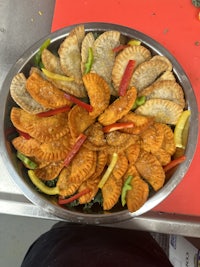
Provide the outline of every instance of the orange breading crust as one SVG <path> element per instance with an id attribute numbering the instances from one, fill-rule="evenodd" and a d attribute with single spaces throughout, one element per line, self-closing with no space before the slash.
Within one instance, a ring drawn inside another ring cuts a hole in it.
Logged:
<path id="1" fill-rule="evenodd" d="M 48 117 L 37 118 L 30 123 L 31 124 L 27 126 L 27 132 L 33 137 L 38 140 L 42 142 L 48 142 L 53 141 L 59 139 L 64 136 L 64 135 L 69 134 L 69 129 L 67 121 L 68 112 L 62 112 L 64 113 L 59 113 L 59 114 Z"/>
<path id="2" fill-rule="evenodd" d="M 106 210 L 110 210 L 117 202 L 121 194 L 122 184 L 122 179 L 117 179 L 111 174 L 108 179 L 104 185 L 102 189 L 103 201 L 103 209 Z"/>
<path id="3" fill-rule="evenodd" d="M 42 168 L 38 169 L 35 170 L 35 175 L 41 179 L 44 180 L 52 180 L 56 178 L 57 177 L 64 166 L 62 161 L 58 161 L 60 162 L 52 162 L 48 165 Z"/>
<path id="4" fill-rule="evenodd" d="M 38 141 L 32 138 L 28 139 L 23 138 L 25 137 L 19 136 L 12 140 L 12 143 L 16 150 L 25 155 L 29 157 L 33 157 L 35 154 L 35 150 L 39 148 L 41 143 Z"/>
<path id="5" fill-rule="evenodd" d="M 108 85 L 104 79 L 95 73 L 89 73 L 83 76 L 83 81 L 86 88 L 87 93 L 90 100 L 90 104 L 92 105 L 93 109 L 94 110 L 89 113 L 92 118 L 96 118 L 97 117 L 108 107 L 110 100 L 110 90 Z"/>
<path id="6" fill-rule="evenodd" d="M 89 115 L 88 111 L 87 111 L 83 108 L 77 105 L 75 105 L 69 112 L 68 117 L 68 121 L 71 135 L 73 138 L 77 138 L 79 134 L 85 131 L 90 125 L 94 123 L 95 120 Z"/>
<path id="7" fill-rule="evenodd" d="M 144 181 L 138 176 L 134 176 L 131 180 L 130 184 L 132 188 L 132 189 L 127 191 L 126 200 L 128 209 L 130 212 L 134 212 L 141 208 L 146 201 L 148 197 L 149 193 L 149 189 L 148 184 Z"/>
<path id="8" fill-rule="evenodd" d="M 11 121 L 15 127 L 16 128 L 21 131 L 23 132 L 27 132 L 27 126 L 29 126 L 36 118 L 37 120 L 37 116 L 29 113 L 20 108 L 16 107 L 13 107 L 11 110 L 10 117 Z"/>
<path id="9" fill-rule="evenodd" d="M 92 151 L 89 150 L 83 147 L 81 147 L 81 148 L 74 158 L 72 162 L 72 170 L 70 175 L 69 180 L 74 183 L 84 182 L 86 180 L 94 173 L 96 166 L 97 155 L 96 152 Z"/>
<path id="10" fill-rule="evenodd" d="M 68 166 L 63 168 L 59 175 L 57 185 L 59 189 L 59 192 L 60 196 L 67 197 L 74 194 L 80 186 L 81 182 L 72 183 L 69 179 L 71 172 L 71 166 Z"/>
<path id="11" fill-rule="evenodd" d="M 42 161 L 55 161 L 64 160 L 66 157 L 71 148 L 71 143 L 70 136 L 68 135 L 66 135 L 61 138 L 57 140 L 52 141 L 47 143 L 42 143 L 39 148 L 34 151 L 35 157 Z"/>
<path id="12" fill-rule="evenodd" d="M 119 122 L 132 122 L 134 123 L 134 127 L 132 128 L 126 128 L 119 130 L 122 132 L 124 132 L 132 134 L 140 134 L 144 131 L 151 125 L 153 124 L 154 119 L 151 117 L 139 115 L 134 113 L 135 112 L 130 111 L 130 112 L 120 119 Z"/>
<path id="13" fill-rule="evenodd" d="M 135 164 L 136 167 L 141 176 L 152 186 L 155 191 L 159 190 L 163 185 L 165 181 L 165 174 L 161 164 L 160 163 L 156 157 L 152 154 L 143 150 L 141 150 L 140 155 Z"/>
<path id="14" fill-rule="evenodd" d="M 137 143 L 135 144 L 134 144 L 128 147 L 125 152 L 127 158 L 130 164 L 134 164 L 136 161 L 140 153 L 140 145 L 141 144 Z"/>
<path id="15" fill-rule="evenodd" d="M 128 161 L 124 153 L 122 153 L 118 155 L 118 159 L 116 164 L 112 172 L 112 174 L 115 178 L 117 180 L 121 179 L 127 170 L 128 166 Z M 111 155 L 109 160 L 111 160 L 112 156 Z"/>
<path id="16" fill-rule="evenodd" d="M 64 97 L 64 92 L 59 89 L 56 87 L 50 82 L 42 78 L 38 73 L 34 72 L 27 78 L 26 85 L 27 90 L 33 98 L 34 99 L 43 106 L 47 108 L 54 109 L 60 107 L 62 107 L 67 105 L 71 106 L 69 105 L 73 104 Z"/>
<path id="17" fill-rule="evenodd" d="M 135 87 L 131 87 L 124 96 L 122 96 L 117 99 L 111 104 L 108 107 L 99 117 L 98 120 L 102 125 L 108 125 L 114 123 L 118 120 L 119 120 L 130 111 L 136 99 L 137 95 L 137 91 Z"/>

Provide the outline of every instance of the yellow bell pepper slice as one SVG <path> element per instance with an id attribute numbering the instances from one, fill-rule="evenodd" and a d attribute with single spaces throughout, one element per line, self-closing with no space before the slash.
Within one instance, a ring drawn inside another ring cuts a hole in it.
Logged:
<path id="1" fill-rule="evenodd" d="M 103 176 L 98 185 L 98 186 L 101 190 L 102 188 L 106 182 L 114 168 L 116 164 L 118 159 L 118 155 L 117 153 L 113 153 L 111 161 L 106 171 Z"/>
<path id="2" fill-rule="evenodd" d="M 68 81 L 68 82 L 70 81 L 74 81 L 74 79 L 75 78 L 66 76 L 51 72 L 44 68 L 41 68 L 42 72 L 49 78 L 53 79 L 53 80 Z"/>
<path id="3" fill-rule="evenodd" d="M 128 45 L 132 45 L 130 46 L 137 45 L 141 45 L 141 41 L 135 39 L 131 39 L 128 43 Z"/>
<path id="4" fill-rule="evenodd" d="M 57 187 L 49 187 L 44 184 L 35 174 L 33 170 L 28 170 L 28 175 L 33 184 L 42 192 L 48 195 L 55 195 L 59 194 L 59 188 Z"/>
<path id="5" fill-rule="evenodd" d="M 180 148 L 185 149 L 186 146 L 189 129 L 189 120 L 191 113 L 191 111 L 189 110 L 184 110 L 179 118 L 174 130 L 174 139 L 176 147 Z"/>

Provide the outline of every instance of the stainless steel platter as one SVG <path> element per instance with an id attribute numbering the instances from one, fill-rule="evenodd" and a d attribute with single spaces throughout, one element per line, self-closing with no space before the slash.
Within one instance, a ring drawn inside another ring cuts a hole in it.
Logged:
<path id="1" fill-rule="evenodd" d="M 153 208 L 157 205 L 169 195 L 184 177 L 190 165 L 194 155 L 197 143 L 198 131 L 198 112 L 196 99 L 190 82 L 186 74 L 181 66 L 169 51 L 156 41 L 144 34 L 135 30 L 120 25 L 94 22 L 96 23 L 84 23 L 86 32 L 90 32 L 90 31 L 99 33 L 109 30 L 116 30 L 120 31 L 122 35 L 132 38 L 140 40 L 142 44 L 151 50 L 152 54 L 164 55 L 173 63 L 173 71 L 178 81 L 184 90 L 187 106 L 191 111 L 191 121 L 188 140 L 188 144 L 185 153 L 186 157 L 186 161 L 177 168 L 163 188 L 149 198 L 147 202 L 137 211 L 133 213 L 130 213 L 126 210 L 116 210 L 112 212 L 99 213 L 84 213 L 81 211 L 66 210 L 58 206 L 45 196 L 36 191 L 34 187 L 28 178 L 25 170 L 21 169 L 9 139 L 9 130 L 12 126 L 9 118 L 11 109 L 14 104 L 9 92 L 10 84 L 13 77 L 17 73 L 22 72 L 26 75 L 28 74 L 31 66 L 33 65 L 34 57 L 42 43 L 49 37 L 51 41 L 50 49 L 54 50 L 58 48 L 60 44 L 67 34 L 73 29 L 75 24 L 50 34 L 46 36 L 29 48 L 17 61 L 10 70 L 3 84 L 0 93 L 1 110 L 0 119 L 1 126 L 0 139 L 1 154 L 2 160 L 14 182 L 19 186 L 24 194 L 29 200 L 43 209 L 47 212 L 53 215 L 70 221 L 95 224 L 104 223 L 113 223 L 127 220 L 145 213 Z"/>

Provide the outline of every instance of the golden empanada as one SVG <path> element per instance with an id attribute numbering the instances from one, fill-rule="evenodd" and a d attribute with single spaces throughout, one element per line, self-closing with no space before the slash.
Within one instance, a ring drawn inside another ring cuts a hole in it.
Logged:
<path id="1" fill-rule="evenodd" d="M 64 167 L 63 162 L 64 161 L 60 161 L 58 162 L 52 162 L 46 166 L 43 166 L 45 167 L 35 169 L 35 175 L 41 179 L 44 180 L 52 180 L 56 178 L 57 178 L 57 177 L 63 168 Z"/>
<path id="2" fill-rule="evenodd" d="M 71 164 L 72 168 L 71 174 L 69 178 L 70 181 L 74 183 L 81 183 L 88 179 L 94 172 L 96 167 L 97 154 L 93 151 L 91 151 L 84 147 L 81 147 L 81 148 L 74 158 Z"/>
<path id="3" fill-rule="evenodd" d="M 68 114 L 68 122 L 70 130 L 71 135 L 73 138 L 77 138 L 79 134 L 84 132 L 93 122 L 94 124 L 95 119 L 94 119 L 90 116 L 88 111 L 87 111 L 83 108 L 77 105 L 76 105 L 72 107 Z"/>
<path id="4" fill-rule="evenodd" d="M 64 92 L 59 89 L 56 87 L 50 82 L 41 77 L 38 73 L 34 72 L 29 76 L 29 77 L 26 82 L 26 86 L 27 90 L 34 99 L 43 106 L 50 109 L 54 109 L 60 107 L 68 105 L 71 106 L 69 105 L 73 104 L 64 97 Z"/>
<path id="5" fill-rule="evenodd" d="M 104 185 L 102 189 L 103 203 L 103 209 L 105 210 L 109 210 L 113 208 L 116 203 L 117 203 L 121 193 L 122 185 L 122 179 L 117 179 L 111 174 L 108 179 Z"/>
<path id="6" fill-rule="evenodd" d="M 24 74 L 22 73 L 17 73 L 13 78 L 11 82 L 10 88 L 10 92 L 11 96 L 16 103 L 24 110 L 28 112 L 28 113 L 35 114 L 48 110 L 48 108 L 46 108 L 34 100 L 27 90 L 26 87 L 26 78 Z"/>
<path id="7" fill-rule="evenodd" d="M 144 181 L 138 176 L 134 176 L 131 180 L 130 184 L 132 188 L 132 189 L 127 191 L 126 200 L 128 209 L 130 212 L 134 212 L 141 208 L 146 201 L 149 195 L 149 189 L 148 184 Z"/>
<path id="8" fill-rule="evenodd" d="M 93 111 L 89 112 L 89 113 L 92 118 L 96 118 L 98 116 L 108 107 L 110 99 L 110 90 L 108 85 L 106 81 L 96 73 L 89 73 L 83 76 L 83 81 L 87 91 L 90 102 L 90 104 L 93 108 Z"/>
<path id="9" fill-rule="evenodd" d="M 165 173 L 161 164 L 156 157 L 152 154 L 143 150 L 141 150 L 140 154 L 135 164 L 136 167 L 140 175 L 152 186 L 155 191 L 158 191 L 163 185 L 165 181 Z"/>
<path id="10" fill-rule="evenodd" d="M 128 113 L 131 109 L 136 99 L 137 95 L 137 91 L 135 87 L 131 87 L 126 93 L 125 96 L 121 96 L 115 100 L 112 104 L 110 104 L 106 110 L 99 116 L 98 121 L 103 125 L 108 125 L 114 123 L 119 120 Z"/>
<path id="11" fill-rule="evenodd" d="M 153 117 L 140 115 L 135 113 L 131 111 L 128 113 L 119 120 L 119 122 L 133 122 L 134 126 L 135 127 L 130 128 L 126 128 L 119 130 L 122 132 L 139 135 L 140 134 L 144 131 L 151 125 L 152 125 L 154 121 Z"/>

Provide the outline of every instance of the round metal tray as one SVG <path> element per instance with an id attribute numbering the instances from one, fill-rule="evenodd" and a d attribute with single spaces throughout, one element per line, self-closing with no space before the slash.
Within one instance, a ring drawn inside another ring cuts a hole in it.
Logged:
<path id="1" fill-rule="evenodd" d="M 84 23 L 86 33 L 87 32 L 96 32 L 98 33 L 110 30 L 118 30 L 126 37 L 140 40 L 144 46 L 151 50 L 153 56 L 155 54 L 166 56 L 173 64 L 173 72 L 184 91 L 186 100 L 187 108 L 191 110 L 191 120 L 188 139 L 188 144 L 185 151 L 186 161 L 174 170 L 170 178 L 162 188 L 148 199 L 148 201 L 137 211 L 133 213 L 128 212 L 127 209 L 123 210 L 113 210 L 112 212 L 96 213 L 85 213 L 81 211 L 63 209 L 46 196 L 36 191 L 33 185 L 28 178 L 25 169 L 21 168 L 16 157 L 16 154 L 10 142 L 10 130 L 12 127 L 10 120 L 10 111 L 13 105 L 16 105 L 11 98 L 9 91 L 11 81 L 14 75 L 22 71 L 26 75 L 28 75 L 30 69 L 33 65 L 34 57 L 42 43 L 48 38 L 51 38 L 50 50 L 57 50 L 60 44 L 63 40 L 76 25 L 72 25 L 57 31 L 43 38 L 28 49 L 18 60 L 13 66 L 9 72 L 2 86 L 0 93 L 0 104 L 1 102 L 0 121 L 1 128 L 0 137 L 0 142 L 1 156 L 4 164 L 14 181 L 21 189 L 24 194 L 30 201 L 39 206 L 46 211 L 56 216 L 69 221 L 94 224 L 104 223 L 113 223 L 125 220 L 127 220 L 140 215 L 152 209 L 162 201 L 170 194 L 183 178 L 188 170 L 194 155 L 196 149 L 198 133 L 198 113 L 197 104 L 194 92 L 190 82 L 186 74 L 181 66 L 169 51 L 156 41 L 144 34 L 136 30 L 119 25 L 97 22 L 92 23 Z"/>

